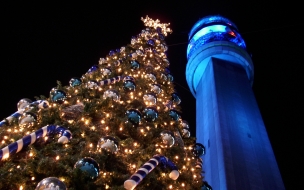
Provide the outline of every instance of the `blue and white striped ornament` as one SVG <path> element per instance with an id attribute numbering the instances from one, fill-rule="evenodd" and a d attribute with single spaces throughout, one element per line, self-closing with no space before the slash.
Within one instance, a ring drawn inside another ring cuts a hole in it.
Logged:
<path id="1" fill-rule="evenodd" d="M 32 108 L 36 106 L 38 106 L 39 109 L 45 109 L 49 107 L 49 102 L 45 100 L 38 100 L 34 102 L 33 102 L 30 100 L 25 98 L 23 99 L 22 99 L 18 102 L 17 107 L 18 111 L 9 116 L 5 119 L 1 121 L 0 122 L 0 127 L 5 126 L 3 125 L 8 124 L 14 119 L 19 119 L 22 115 L 24 112 L 31 111 Z"/>
<path id="2" fill-rule="evenodd" d="M 51 134 L 58 134 L 59 136 L 58 143 L 66 144 L 72 137 L 72 135 L 70 131 L 65 128 L 61 126 L 55 125 L 48 125 L 30 134 L 7 146 L 0 150 L 0 161 L 1 161 L 16 153 L 20 151 L 24 148 L 36 142 L 39 138 L 47 136 Z"/>
<path id="3" fill-rule="evenodd" d="M 200 169 L 202 169 L 203 163 L 203 162 L 202 158 L 197 158 L 195 168 Z"/>
<path id="4" fill-rule="evenodd" d="M 119 76 L 109 79 L 98 81 L 99 86 L 107 85 L 112 84 L 118 82 L 123 79 L 123 76 Z"/>
<path id="5" fill-rule="evenodd" d="M 128 190 L 133 190 L 143 179 L 148 174 L 158 165 L 161 164 L 164 168 L 168 167 L 171 171 L 169 175 L 170 178 L 174 180 L 176 180 L 179 176 L 179 174 L 178 169 L 175 164 L 166 157 L 161 155 L 154 155 L 153 158 L 152 158 L 137 170 L 129 179 L 124 182 L 124 188 Z"/>

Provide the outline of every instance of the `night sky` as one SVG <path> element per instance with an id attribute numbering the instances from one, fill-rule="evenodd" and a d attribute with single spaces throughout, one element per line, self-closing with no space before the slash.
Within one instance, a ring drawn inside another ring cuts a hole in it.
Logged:
<path id="1" fill-rule="evenodd" d="M 0 118 L 5 118 L 16 111 L 18 101 L 23 98 L 29 98 L 35 101 L 34 96 L 44 95 L 48 97 L 51 89 L 57 85 L 56 80 L 61 81 L 63 85 L 68 85 L 69 80 L 73 77 L 80 77 L 93 65 L 98 63 L 99 58 L 107 56 L 110 50 L 114 50 L 129 43 L 132 36 L 137 35 L 145 27 L 139 18 L 147 15 L 162 22 L 170 22 L 173 32 L 166 40 L 169 46 L 168 57 L 171 64 L 170 68 L 175 81 L 176 89 L 182 100 L 182 118 L 189 122 L 191 128 L 195 130 L 195 100 L 188 88 L 185 80 L 186 52 L 189 31 L 200 18 L 210 15 L 222 15 L 233 21 L 237 26 L 246 43 L 248 51 L 252 56 L 255 71 L 253 88 L 281 173 L 286 189 L 296 188 L 303 179 L 296 172 L 302 173 L 303 165 L 299 155 L 303 150 L 300 129 L 303 125 L 303 93 L 300 92 L 303 87 L 303 80 L 300 76 L 303 72 L 303 60 L 299 58 L 303 53 L 303 33 L 300 29 L 303 25 L 296 4 L 264 4 L 249 2 L 242 4 L 223 1 L 212 1 L 188 4 L 177 1 L 173 3 L 159 3 L 152 1 L 146 3 L 112 2 L 87 6 L 83 4 L 76 5 L 72 4 L 3 4 L 1 22 L 1 73 L 0 77 L 1 85 L 1 105 Z"/>

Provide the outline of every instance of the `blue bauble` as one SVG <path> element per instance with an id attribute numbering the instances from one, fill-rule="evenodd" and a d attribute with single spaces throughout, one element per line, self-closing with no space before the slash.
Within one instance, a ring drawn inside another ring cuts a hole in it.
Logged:
<path id="1" fill-rule="evenodd" d="M 157 26 L 156 30 L 158 34 L 162 34 L 162 28 L 158 27 Z"/>
<path id="2" fill-rule="evenodd" d="M 155 41 L 153 39 L 149 39 L 147 42 L 148 45 L 153 46 L 155 45 Z"/>
<path id="3" fill-rule="evenodd" d="M 94 179 L 93 180 L 97 178 L 99 174 L 99 166 L 97 162 L 92 158 L 88 157 L 86 157 L 79 160 L 75 163 L 74 168 L 79 168 L 81 171 L 86 172 L 90 179 Z"/>
<path id="4" fill-rule="evenodd" d="M 36 190 L 67 190 L 67 187 L 66 186 L 62 181 L 55 177 L 50 177 L 46 178 L 39 182 L 35 189 Z"/>
<path id="5" fill-rule="evenodd" d="M 110 56 L 113 56 L 115 53 L 112 49 L 109 53 Z"/>
<path id="6" fill-rule="evenodd" d="M 52 102 L 62 104 L 66 99 L 66 93 L 64 91 L 56 89 L 52 89 L 50 93 L 50 97 L 52 101 Z"/>
<path id="7" fill-rule="evenodd" d="M 173 93 L 172 95 L 171 93 L 173 103 L 176 105 L 179 105 L 181 102 L 181 100 L 177 94 L 178 93 Z"/>
<path id="8" fill-rule="evenodd" d="M 172 119 L 172 120 L 177 121 L 179 120 L 180 116 L 176 110 L 172 109 L 169 111 L 169 114 Z"/>
<path id="9" fill-rule="evenodd" d="M 69 83 L 71 87 L 75 87 L 81 85 L 82 82 L 80 78 L 77 78 L 76 77 L 72 78 L 69 82 Z"/>
<path id="10" fill-rule="evenodd" d="M 167 74 L 167 77 L 168 81 L 172 82 L 174 78 L 173 77 L 171 74 Z"/>
<path id="11" fill-rule="evenodd" d="M 141 119 L 141 115 L 139 111 L 135 109 L 131 109 L 127 111 L 126 114 L 129 122 L 130 122 L 134 125 L 138 125 Z"/>
<path id="12" fill-rule="evenodd" d="M 87 73 L 91 73 L 97 71 L 98 69 L 98 65 L 93 65 L 87 72 Z"/>
<path id="13" fill-rule="evenodd" d="M 170 69 L 168 67 L 164 67 L 166 68 L 164 69 L 166 74 L 169 74 L 170 73 Z"/>
<path id="14" fill-rule="evenodd" d="M 205 154 L 205 147 L 200 143 L 196 143 L 192 148 L 192 152 L 195 157 L 199 157 Z"/>
<path id="15" fill-rule="evenodd" d="M 134 60 L 132 60 L 131 62 L 130 60 L 131 68 L 132 69 L 134 70 L 139 69 L 139 65 L 140 66 L 138 61 Z"/>
<path id="16" fill-rule="evenodd" d="M 126 80 L 123 84 L 123 88 L 126 92 L 130 92 L 135 91 L 136 87 L 136 85 L 133 81 L 129 80 Z"/>
<path id="17" fill-rule="evenodd" d="M 144 109 L 143 112 L 144 116 L 142 117 L 144 117 L 146 121 L 151 122 L 155 121 L 157 119 L 158 115 L 158 113 L 156 109 L 152 107 L 148 107 Z"/>
<path id="18" fill-rule="evenodd" d="M 165 38 L 166 37 L 162 34 L 158 34 L 160 40 L 164 40 Z"/>

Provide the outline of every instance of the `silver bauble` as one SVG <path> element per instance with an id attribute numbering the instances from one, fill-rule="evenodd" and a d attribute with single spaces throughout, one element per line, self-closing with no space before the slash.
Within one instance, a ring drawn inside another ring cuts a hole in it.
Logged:
<path id="1" fill-rule="evenodd" d="M 120 100 L 120 98 L 119 94 L 116 90 L 110 89 L 108 90 L 106 90 L 103 95 L 104 100 L 105 99 L 108 98 L 110 98 L 115 101 L 116 101 L 116 102 Z"/>
<path id="2" fill-rule="evenodd" d="M 113 137 L 109 136 L 107 136 L 100 138 L 100 139 L 98 143 L 98 150 L 102 151 L 103 150 L 109 153 L 117 153 L 118 149 L 119 149 L 118 145 L 118 141 Z"/>
<path id="3" fill-rule="evenodd" d="M 174 136 L 172 132 L 170 131 L 164 130 L 166 131 L 162 131 L 160 135 L 161 135 L 161 141 L 162 139 L 161 146 L 163 148 L 169 148 L 173 146 L 175 142 Z"/>
<path id="4" fill-rule="evenodd" d="M 50 177 L 46 178 L 39 182 L 35 189 L 36 190 L 67 190 L 67 187 L 66 186 L 62 181 L 55 177 Z"/>

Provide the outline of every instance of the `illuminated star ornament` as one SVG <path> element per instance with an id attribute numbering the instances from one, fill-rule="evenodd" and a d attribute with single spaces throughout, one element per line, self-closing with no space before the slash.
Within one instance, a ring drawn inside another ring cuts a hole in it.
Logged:
<path id="1" fill-rule="evenodd" d="M 167 35 L 167 33 L 172 33 L 172 31 L 168 26 L 171 24 L 169 23 L 160 23 L 160 21 L 158 19 L 154 20 L 150 18 L 147 15 L 146 18 L 144 18 L 142 17 L 141 19 L 144 23 L 145 26 L 150 27 L 157 29 L 157 28 L 161 28 L 162 32 L 166 37 Z"/>

